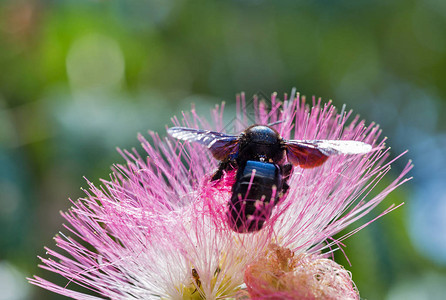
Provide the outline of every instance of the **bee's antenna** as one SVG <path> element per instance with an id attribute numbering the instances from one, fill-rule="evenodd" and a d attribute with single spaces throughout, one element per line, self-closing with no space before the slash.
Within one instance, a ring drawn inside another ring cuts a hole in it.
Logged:
<path id="1" fill-rule="evenodd" d="M 268 126 L 272 126 L 285 122 L 285 120 L 280 120 L 267 124 Z"/>

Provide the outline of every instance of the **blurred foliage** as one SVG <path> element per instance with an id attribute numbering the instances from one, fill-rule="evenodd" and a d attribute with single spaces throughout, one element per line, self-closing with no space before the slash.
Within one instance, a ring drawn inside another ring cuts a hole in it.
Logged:
<path id="1" fill-rule="evenodd" d="M 346 253 L 352 264 L 350 269 L 364 299 L 432 299 L 445 289 L 446 263 L 446 195 L 444 190 L 446 163 L 443 152 L 446 145 L 444 114 L 446 94 L 446 2 L 441 0 L 281 1 L 243 0 L 213 1 L 197 0 L 97 1 L 75 0 L 5 0 L 0 2 L 0 217 L 0 285 L 4 291 L 0 299 L 61 299 L 61 297 L 23 283 L 22 277 L 45 272 L 37 269 L 36 254 L 44 255 L 43 245 L 53 246 L 51 238 L 61 227 L 63 221 L 58 212 L 71 206 L 66 197 L 74 199 L 82 196 L 79 186 L 85 186 L 84 176 L 95 182 L 109 176 L 107 166 L 122 161 L 114 147 L 130 148 L 137 145 L 136 133 L 154 130 L 162 133 L 171 116 L 189 108 L 192 101 L 204 113 L 221 100 L 232 102 L 236 92 L 245 91 L 248 96 L 256 93 L 287 92 L 294 86 L 303 94 L 320 96 L 325 100 L 332 98 L 337 105 L 346 104 L 367 119 L 380 123 L 396 154 L 408 148 L 415 163 L 414 180 L 389 196 L 381 206 L 381 211 L 393 203 L 407 202 L 404 206 L 369 226 L 347 241 Z M 395 167 L 401 169 L 407 158 L 403 158 Z M 386 178 L 391 181 L 398 173 L 397 169 Z M 340 261 L 348 266 L 342 254 L 336 254 Z"/>

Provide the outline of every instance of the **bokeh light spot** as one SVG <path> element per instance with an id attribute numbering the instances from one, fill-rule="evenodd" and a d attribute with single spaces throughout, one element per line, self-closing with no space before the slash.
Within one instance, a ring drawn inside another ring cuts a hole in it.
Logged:
<path id="1" fill-rule="evenodd" d="M 25 279 L 25 275 L 23 274 L 16 268 L 11 264 L 4 261 L 0 261 L 0 300 L 17 300 L 28 299 L 29 290 L 29 286 Z"/>
<path id="2" fill-rule="evenodd" d="M 124 75 L 125 65 L 124 58 L 118 43 L 114 40 L 106 36 L 97 34 L 93 34 L 84 36 L 75 41 L 68 53 L 66 64 L 70 84 L 74 90 L 107 89 L 117 87 L 121 84 Z"/>

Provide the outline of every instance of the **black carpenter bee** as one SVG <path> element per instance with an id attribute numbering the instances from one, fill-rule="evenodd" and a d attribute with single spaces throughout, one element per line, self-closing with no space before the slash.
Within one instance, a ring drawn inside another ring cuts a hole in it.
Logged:
<path id="1" fill-rule="evenodd" d="M 181 127 L 173 127 L 168 129 L 168 134 L 173 137 L 182 140 L 199 143 L 206 146 L 215 158 L 220 161 L 219 167 L 212 177 L 212 181 L 220 179 L 225 171 L 237 168 L 236 179 L 232 189 L 232 195 L 229 201 L 227 216 L 230 227 L 235 231 L 241 233 L 259 231 L 270 217 L 274 206 L 281 200 L 289 188 L 288 182 L 294 166 L 305 168 L 312 168 L 322 165 L 331 155 L 344 154 L 362 154 L 371 151 L 371 145 L 359 141 L 343 140 L 284 140 L 275 129 L 267 125 L 252 125 L 237 136 L 217 132 Z"/>

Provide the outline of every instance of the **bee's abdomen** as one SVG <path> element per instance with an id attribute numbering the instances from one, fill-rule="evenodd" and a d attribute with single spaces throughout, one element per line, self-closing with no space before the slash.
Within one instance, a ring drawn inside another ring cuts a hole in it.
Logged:
<path id="1" fill-rule="evenodd" d="M 283 186 L 280 168 L 274 164 L 255 161 L 247 161 L 245 166 L 238 170 L 236 183 L 233 186 L 231 199 L 229 203 L 228 218 L 228 222 L 233 230 L 239 232 L 250 232 L 260 230 L 263 226 L 264 222 L 271 217 L 272 209 L 279 199 L 279 193 Z"/>

